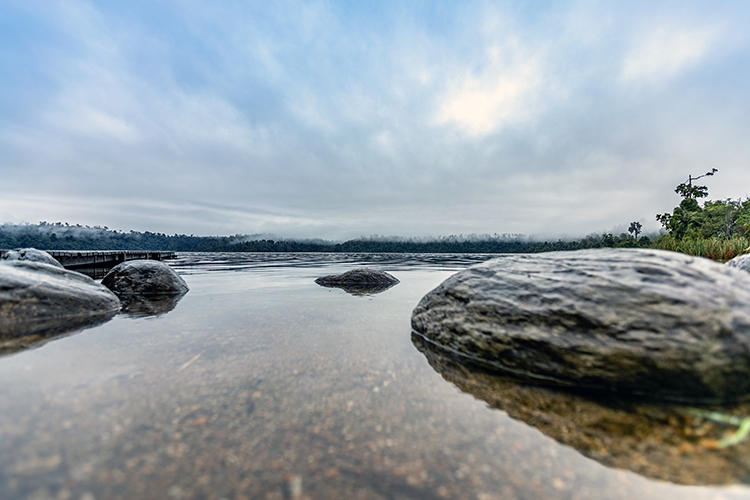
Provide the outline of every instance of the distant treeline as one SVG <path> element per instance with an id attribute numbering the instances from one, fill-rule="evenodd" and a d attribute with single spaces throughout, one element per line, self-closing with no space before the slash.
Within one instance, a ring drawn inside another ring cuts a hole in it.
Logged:
<path id="1" fill-rule="evenodd" d="M 535 241 L 520 235 L 507 234 L 456 236 L 433 238 L 396 238 L 366 237 L 340 242 L 322 240 L 260 239 L 245 235 L 223 236 L 201 236 L 130 231 L 126 233 L 105 228 L 42 222 L 38 224 L 0 224 L 0 247 L 5 249 L 29 247 L 50 250 L 136 250 L 198 252 L 356 252 L 377 253 L 527 253 L 607 247 L 623 247 L 650 246 L 651 240 L 647 237 L 636 238 L 625 233 L 618 235 L 609 234 L 591 235 L 579 240 Z"/>

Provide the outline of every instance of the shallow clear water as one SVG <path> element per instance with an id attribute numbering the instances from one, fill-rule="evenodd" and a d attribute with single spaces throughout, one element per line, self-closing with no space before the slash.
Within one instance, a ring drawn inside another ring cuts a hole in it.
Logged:
<path id="1" fill-rule="evenodd" d="M 473 378 L 460 389 L 450 381 L 449 362 L 433 361 L 433 368 L 411 339 L 410 314 L 420 298 L 454 272 L 490 256 L 433 255 L 247 254 L 185 254 L 172 264 L 190 285 L 190 291 L 170 312 L 150 317 L 118 316 L 106 324 L 0 359 L 0 498 L 106 499 L 111 498 L 412 498 L 527 499 L 548 498 L 595 499 L 748 498 L 750 491 L 732 470 L 727 470 L 728 486 L 676 485 L 650 472 L 647 449 L 619 461 L 594 460 L 544 434 L 557 425 L 563 440 L 570 421 L 548 418 L 536 407 L 537 426 L 515 419 L 475 397 L 487 388 L 509 394 L 516 390 L 492 381 L 472 390 Z M 314 284 L 315 277 L 345 271 L 361 265 L 388 271 L 402 282 L 381 294 L 358 296 Z M 684 470 L 700 469 L 683 443 L 675 453 L 684 453 Z M 586 402 L 565 403 L 586 412 Z M 628 464 L 618 470 L 602 463 Z M 541 400 L 534 391 L 521 397 Z M 750 461 L 735 453 L 734 461 Z"/>

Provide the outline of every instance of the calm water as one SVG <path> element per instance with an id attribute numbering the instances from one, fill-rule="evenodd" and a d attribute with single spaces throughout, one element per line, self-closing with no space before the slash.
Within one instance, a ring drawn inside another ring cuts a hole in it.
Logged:
<path id="1" fill-rule="evenodd" d="M 0 359 L 0 498 L 69 499 L 147 498 L 270 499 L 299 498 L 338 498 L 597 499 L 748 498 L 749 449 L 743 445 L 727 452 L 701 447 L 701 436 L 719 431 L 706 422 L 688 438 L 687 422 L 657 407 L 602 406 L 580 397 L 516 385 L 481 374 L 429 352 L 411 337 L 410 313 L 421 297 L 451 274 L 489 256 L 194 254 L 182 256 L 173 264 L 192 290 L 169 312 L 154 316 L 118 316 L 103 325 Z M 315 277 L 345 271 L 362 264 L 393 273 L 402 283 L 380 294 L 360 296 L 315 285 Z"/>

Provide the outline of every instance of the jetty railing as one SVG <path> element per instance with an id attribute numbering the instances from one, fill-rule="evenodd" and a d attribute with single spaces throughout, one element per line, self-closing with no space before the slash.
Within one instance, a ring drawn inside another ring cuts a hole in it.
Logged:
<path id="1" fill-rule="evenodd" d="M 125 261 L 144 259 L 159 260 L 171 259 L 176 257 L 176 253 L 169 251 L 141 251 L 119 250 L 103 251 L 45 250 L 66 268 L 74 269 L 79 268 L 111 267 Z M 0 256 L 7 251 L 8 250 L 0 250 Z"/>

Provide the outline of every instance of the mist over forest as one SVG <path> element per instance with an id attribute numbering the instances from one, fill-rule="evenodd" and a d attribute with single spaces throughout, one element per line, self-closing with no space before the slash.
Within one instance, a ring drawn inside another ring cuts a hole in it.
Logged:
<path id="1" fill-rule="evenodd" d="M 268 235 L 201 236 L 181 234 L 168 235 L 163 233 L 111 230 L 107 227 L 74 225 L 59 222 L 53 223 L 43 221 L 37 224 L 0 224 L 0 247 L 5 249 L 31 247 L 48 250 L 136 250 L 198 252 L 349 252 L 436 253 L 501 253 L 536 252 L 622 246 L 641 246 L 651 240 L 647 237 L 636 238 L 624 233 L 617 235 L 606 233 L 573 240 L 539 241 L 522 234 L 477 234 L 430 237 L 365 236 L 341 242 L 319 239 L 276 239 Z"/>

